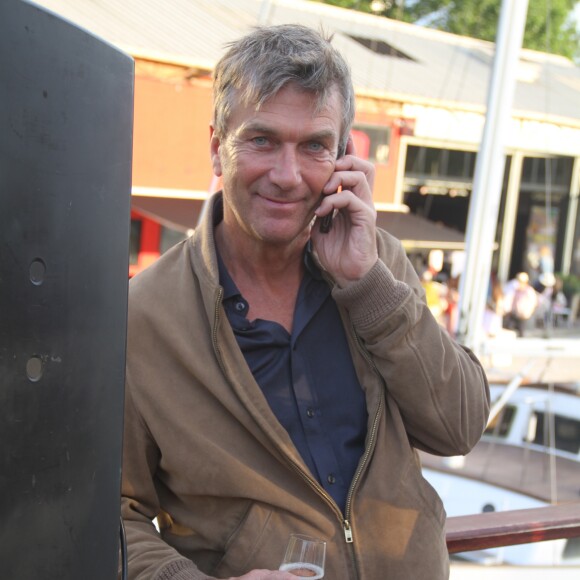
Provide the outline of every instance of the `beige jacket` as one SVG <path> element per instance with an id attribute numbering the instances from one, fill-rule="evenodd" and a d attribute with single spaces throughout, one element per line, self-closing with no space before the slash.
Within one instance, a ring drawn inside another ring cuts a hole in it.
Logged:
<path id="1" fill-rule="evenodd" d="M 344 515 L 308 471 L 285 429 L 278 423 L 247 366 L 222 308 L 210 207 L 193 236 L 166 253 L 156 263 L 131 281 L 130 290 L 122 507 L 127 532 L 130 579 L 183 580 L 236 577 L 255 568 L 278 569 L 289 533 L 299 531 L 328 541 L 326 580 L 440 580 L 448 577 L 448 560 L 444 537 L 445 514 L 440 499 L 422 476 L 415 447 L 443 455 L 466 454 L 481 436 L 489 412 L 489 391 L 483 370 L 471 354 L 453 342 L 428 311 L 418 279 L 399 242 L 382 230 L 378 234 L 380 261 L 364 279 L 344 289 L 333 289 L 347 332 L 355 367 L 366 394 L 369 417 L 366 450 L 352 484 Z M 159 536 L 150 520 L 157 515 L 161 531 Z"/>

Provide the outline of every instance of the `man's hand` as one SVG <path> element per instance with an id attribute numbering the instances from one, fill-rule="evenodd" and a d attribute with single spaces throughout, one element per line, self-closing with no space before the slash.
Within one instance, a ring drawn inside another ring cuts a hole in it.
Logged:
<path id="1" fill-rule="evenodd" d="M 378 258 L 375 233 L 376 225 L 376 212 L 372 199 L 372 190 L 374 179 L 374 166 L 369 162 L 356 157 L 352 139 L 349 138 L 345 156 L 337 159 L 334 172 L 325 186 L 323 192 L 323 198 L 315 213 L 319 218 L 337 210 L 329 233 L 321 233 L 316 222 L 311 233 L 314 248 L 323 267 L 341 287 L 364 276 L 373 266 Z"/>
<path id="2" fill-rule="evenodd" d="M 235 578 L 231 578 L 228 580 L 295 580 L 296 576 L 293 575 L 288 572 L 274 571 L 261 569 L 263 570 L 254 570 L 240 577 Z"/>

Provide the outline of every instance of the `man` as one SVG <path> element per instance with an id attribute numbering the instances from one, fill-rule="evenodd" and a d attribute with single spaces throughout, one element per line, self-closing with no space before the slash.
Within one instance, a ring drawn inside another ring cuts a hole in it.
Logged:
<path id="1" fill-rule="evenodd" d="M 441 579 L 448 575 L 443 505 L 422 477 L 415 448 L 448 455 L 464 454 L 478 441 L 486 422 L 490 395 L 480 364 L 441 329 L 427 308 L 419 281 L 399 242 L 376 226 L 372 199 L 373 165 L 356 157 L 349 133 L 355 111 L 352 83 L 345 61 L 319 33 L 297 25 L 261 28 L 234 43 L 215 69 L 210 151 L 215 174 L 223 178 L 223 191 L 213 197 L 193 237 L 172 249 L 131 282 L 123 486 L 123 514 L 127 531 L 130 579 L 266 578 L 284 580 L 293 577 L 278 570 L 290 532 L 306 534 L 327 541 L 326 579 Z M 334 217 L 329 231 L 320 231 L 324 216 Z M 157 516 L 160 535 L 150 521 Z"/>
<path id="2" fill-rule="evenodd" d="M 526 272 L 519 272 L 514 279 L 507 282 L 504 291 L 504 295 L 506 314 L 504 319 L 505 327 L 511 330 L 515 330 L 518 336 L 524 336 L 525 332 L 533 326 L 539 305 L 539 295 L 530 283 L 529 276 Z"/>

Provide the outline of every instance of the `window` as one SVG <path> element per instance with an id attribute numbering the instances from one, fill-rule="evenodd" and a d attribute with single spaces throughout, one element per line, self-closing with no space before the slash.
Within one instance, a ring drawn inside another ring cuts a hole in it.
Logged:
<path id="1" fill-rule="evenodd" d="M 352 128 L 363 133 L 368 137 L 369 143 L 368 160 L 372 162 L 385 164 L 388 162 L 391 136 L 391 128 L 386 126 L 381 126 L 361 125 L 357 124 Z"/>
<path id="2" fill-rule="evenodd" d="M 580 276 L 580 212 L 578 212 L 576 221 L 575 232 L 574 241 L 575 239 L 572 255 L 572 260 L 571 269 L 570 273 L 575 275 Z"/>
<path id="3" fill-rule="evenodd" d="M 565 548 L 563 554 L 563 560 L 575 560 L 580 558 L 580 537 L 572 538 L 567 540 Z"/>
<path id="4" fill-rule="evenodd" d="M 424 173 L 430 176 L 442 176 L 446 174 L 445 168 L 444 157 L 446 157 L 445 150 L 428 147 L 425 148 L 424 163 Z"/>
<path id="5" fill-rule="evenodd" d="M 537 427 L 533 443 L 544 446 L 549 446 L 551 442 L 549 434 L 550 432 L 550 424 L 553 419 L 554 429 L 554 444 L 556 449 L 577 455 L 580 451 L 580 421 L 559 415 L 550 415 L 536 410 L 535 415 L 537 418 Z"/>
<path id="6" fill-rule="evenodd" d="M 475 169 L 476 154 L 473 152 L 468 152 L 456 150 L 448 150 L 447 174 L 451 176 L 466 177 L 473 177 Z"/>
<path id="7" fill-rule="evenodd" d="M 350 35 L 347 36 L 353 40 L 366 48 L 379 55 L 399 58 L 414 61 L 411 57 L 382 40 L 372 38 L 368 38 Z"/>
<path id="8" fill-rule="evenodd" d="M 165 253 L 165 252 L 178 243 L 186 238 L 186 234 L 182 232 L 168 227 L 162 226 L 161 231 L 160 247 L 159 250 L 161 254 Z"/>
<path id="9" fill-rule="evenodd" d="M 563 190 L 567 192 L 570 186 L 574 159 L 570 157 L 555 157 L 551 158 L 533 157 L 525 157 L 522 169 L 522 188 L 531 191 L 538 190 L 544 193 L 546 189 L 546 184 L 548 183 L 559 191 Z"/>
<path id="10" fill-rule="evenodd" d="M 446 178 L 450 180 L 465 181 L 471 181 L 474 175 L 476 158 L 476 153 L 471 151 L 466 151 L 409 145 L 407 153 L 405 172 L 407 176 L 419 176 L 425 178 Z"/>
<path id="11" fill-rule="evenodd" d="M 505 407 L 493 420 L 487 427 L 484 434 L 492 436 L 504 438 L 507 437 L 514 419 L 516 410 L 515 406 L 511 405 Z"/>

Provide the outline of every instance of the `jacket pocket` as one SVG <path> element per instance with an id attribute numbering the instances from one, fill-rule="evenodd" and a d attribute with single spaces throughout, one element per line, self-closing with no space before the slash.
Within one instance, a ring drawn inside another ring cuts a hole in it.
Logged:
<path id="1" fill-rule="evenodd" d="M 424 478 L 420 465 L 414 462 L 410 464 L 407 476 L 405 480 L 409 482 L 408 487 L 414 491 L 410 492 L 417 496 L 425 513 L 432 515 L 431 519 L 438 524 L 438 529 L 443 529 L 445 525 L 446 515 L 442 500 L 430 483 Z"/>
<path id="2" fill-rule="evenodd" d="M 279 563 L 265 547 L 269 534 L 269 530 L 272 514 L 272 510 L 259 503 L 252 503 L 238 526 L 231 535 L 225 547 L 225 554 L 212 573 L 218 577 L 239 576 L 255 568 L 272 568 L 276 569 Z M 285 546 L 280 546 L 282 552 Z"/>

